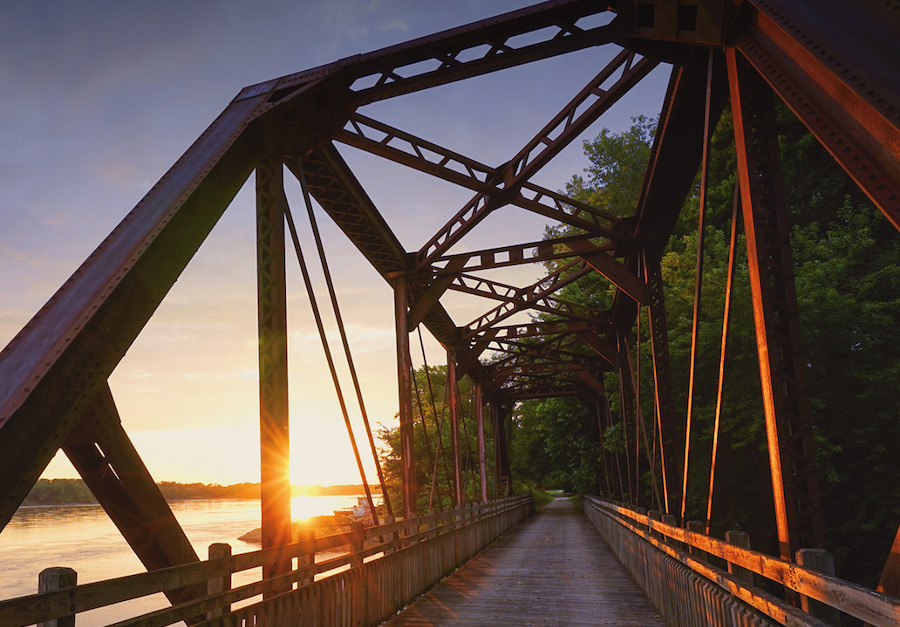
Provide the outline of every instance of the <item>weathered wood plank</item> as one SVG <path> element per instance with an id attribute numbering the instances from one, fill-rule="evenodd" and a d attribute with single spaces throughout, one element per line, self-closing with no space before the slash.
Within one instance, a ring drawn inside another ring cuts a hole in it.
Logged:
<path id="1" fill-rule="evenodd" d="M 408 606 L 403 612 L 386 623 L 390 627 L 415 627 L 429 625 L 510 625 L 539 624 L 592 625 L 664 625 L 659 615 L 584 516 L 577 512 L 568 500 L 558 499 L 538 515 L 522 523 L 472 559 L 446 580 Z"/>

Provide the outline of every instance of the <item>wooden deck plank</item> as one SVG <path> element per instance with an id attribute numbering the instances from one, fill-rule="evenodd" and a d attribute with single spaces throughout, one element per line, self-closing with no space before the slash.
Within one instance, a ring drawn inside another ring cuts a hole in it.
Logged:
<path id="1" fill-rule="evenodd" d="M 586 518 L 566 499 L 557 499 L 537 515 L 523 522 L 457 570 L 454 574 L 421 597 L 384 625 L 390 627 L 459 626 L 486 625 L 619 625 L 648 626 L 665 625 L 655 609 Z"/>

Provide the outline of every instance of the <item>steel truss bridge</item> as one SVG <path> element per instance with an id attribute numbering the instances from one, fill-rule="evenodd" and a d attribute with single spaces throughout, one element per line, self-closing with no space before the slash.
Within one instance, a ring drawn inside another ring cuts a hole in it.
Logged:
<path id="1" fill-rule="evenodd" d="M 794 563 L 798 550 L 823 546 L 822 520 L 774 114 L 777 99 L 786 104 L 896 228 L 900 228 L 900 10 L 888 1 L 786 0 L 613 0 L 555 0 L 244 88 L 0 354 L 0 527 L 6 525 L 56 452 L 62 448 L 149 572 L 182 574 L 158 586 L 189 623 L 229 617 L 206 583 L 238 569 L 240 556 L 201 563 L 122 427 L 107 379 L 245 181 L 256 176 L 263 550 L 240 563 L 266 567 L 255 594 L 282 599 L 278 624 L 292 612 L 286 602 L 326 603 L 311 593 L 310 544 L 291 544 L 288 473 L 285 242 L 297 239 L 282 181 L 285 171 L 300 180 L 308 205 L 314 199 L 394 291 L 404 501 L 397 520 L 330 541 L 354 547 L 346 563 L 363 569 L 363 541 L 378 537 L 386 557 L 437 563 L 422 547 L 451 540 L 467 547 L 441 563 L 446 572 L 526 515 L 528 504 L 499 493 L 488 499 L 485 466 L 510 479 L 503 435 L 513 404 L 524 399 L 574 395 L 599 411 L 601 421 L 643 422 L 645 413 L 658 425 L 665 522 L 621 504 L 590 501 L 591 518 L 617 551 L 650 551 L 687 565 L 736 601 L 785 624 L 822 624 L 800 607 L 800 597 L 818 599 L 875 625 L 900 621 L 900 538 L 887 561 L 878 593 L 817 574 Z M 737 158 L 736 215 L 743 217 L 780 555 L 761 557 L 684 527 L 676 421 L 660 263 L 661 255 L 698 173 L 705 191 L 710 133 L 727 107 L 732 111 Z M 504 163 L 486 164 L 363 114 L 366 105 L 597 46 L 618 51 L 566 106 Z M 468 375 L 476 388 L 479 443 L 486 439 L 482 407 L 488 407 L 497 459 L 481 460 L 481 504 L 464 504 L 456 456 L 456 509 L 444 514 L 417 513 L 413 447 L 410 333 L 421 324 L 446 348 L 451 382 Z M 634 216 L 622 218 L 533 182 L 535 175 L 661 63 L 672 69 Z M 341 143 L 414 169 L 472 192 L 465 205 L 444 207 L 448 222 L 415 250 L 406 250 L 339 152 Z M 466 237 L 497 209 L 510 205 L 570 228 L 579 235 L 463 253 Z M 46 621 L 126 593 L 92 596 L 80 588 L 0 603 L 0 620 Z M 649 311 L 654 386 L 652 410 L 638 408 L 627 339 L 644 307 Z M 560 299 L 559 289 L 595 272 L 616 286 L 612 307 L 603 312 Z M 786 600 L 771 597 L 692 556 L 696 548 L 785 585 Z M 530 285 L 504 285 L 486 276 L 494 268 L 551 261 L 555 270 Z M 484 312 L 473 320 L 452 320 L 443 301 L 455 291 L 483 297 Z M 392 599 L 353 624 L 378 622 L 419 593 L 407 583 L 381 596 Z M 609 414 L 603 374 L 618 373 L 623 415 Z M 545 321 L 513 323 L 514 315 L 531 312 L 550 314 Z"/>

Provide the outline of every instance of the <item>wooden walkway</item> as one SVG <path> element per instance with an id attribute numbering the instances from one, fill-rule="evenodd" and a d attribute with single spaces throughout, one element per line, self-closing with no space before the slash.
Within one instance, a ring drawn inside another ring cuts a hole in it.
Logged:
<path id="1" fill-rule="evenodd" d="M 557 499 L 538 514 L 518 525 L 384 625 L 388 627 L 398 627 L 504 625 L 508 626 L 627 625 L 646 627 L 664 624 L 657 612 L 584 515 L 577 511 L 567 499 Z"/>

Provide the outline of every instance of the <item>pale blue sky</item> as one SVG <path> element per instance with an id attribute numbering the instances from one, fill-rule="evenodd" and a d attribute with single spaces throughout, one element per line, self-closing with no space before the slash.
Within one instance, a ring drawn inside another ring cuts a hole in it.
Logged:
<path id="1" fill-rule="evenodd" d="M 501 0 L 428 3 L 397 0 L 310 2 L 165 0 L 153 2 L 7 2 L 0 4 L 0 240 L 0 346 L 5 345 L 238 92 L 244 86 L 525 6 L 530 3 Z M 254 437 L 257 405 L 252 188 L 246 186 L 110 380 L 126 427 L 156 478 L 226 482 L 258 479 L 246 439 Z M 495 166 L 514 155 L 618 50 L 607 46 L 368 106 L 362 112 Z M 386 285 L 329 223 L 319 216 L 373 420 L 390 423 L 396 408 L 391 297 Z M 353 481 L 353 472 L 322 473 L 313 466 L 326 458 L 352 470 L 345 436 L 297 272 L 292 269 L 292 422 L 299 483 Z M 472 194 L 339 146 L 405 246 L 414 251 Z M 669 69 L 659 68 L 584 135 L 592 138 L 604 125 L 621 131 L 637 113 L 657 114 Z M 544 220 L 508 207 L 487 220 L 470 239 L 469 248 L 540 237 Z M 578 141 L 537 177 L 539 184 L 557 190 L 586 164 Z M 462 325 L 479 313 L 460 301 L 450 309 Z M 288 191 L 297 212 L 302 211 L 293 188 Z M 206 444 L 215 433 L 223 434 L 215 448 Z M 72 474 L 55 462 L 50 473 Z M 442 359 L 432 342 L 428 359 Z M 250 458 L 238 468 L 236 457 Z"/>

